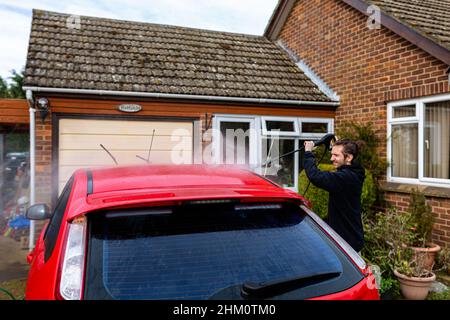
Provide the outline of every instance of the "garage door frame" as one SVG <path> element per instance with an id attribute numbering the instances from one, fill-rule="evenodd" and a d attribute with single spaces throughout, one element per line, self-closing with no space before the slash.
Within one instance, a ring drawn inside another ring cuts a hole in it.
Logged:
<path id="1" fill-rule="evenodd" d="M 96 115 L 76 114 L 52 113 L 52 162 L 51 166 L 52 174 L 51 180 L 52 184 L 51 188 L 52 206 L 54 209 L 58 196 L 59 166 L 59 137 L 60 129 L 59 124 L 61 119 L 94 120 L 102 120 L 147 121 L 170 122 L 193 122 L 193 162 L 197 163 L 199 154 L 201 154 L 201 130 L 200 117 L 168 117 L 152 116 L 130 115 Z"/>

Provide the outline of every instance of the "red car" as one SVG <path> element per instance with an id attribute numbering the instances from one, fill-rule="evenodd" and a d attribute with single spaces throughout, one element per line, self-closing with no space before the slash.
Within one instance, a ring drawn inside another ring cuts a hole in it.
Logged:
<path id="1" fill-rule="evenodd" d="M 296 193 L 285 189 L 252 172 L 228 167 L 191 166 L 144 166 L 89 170 L 81 169 L 75 172 L 62 192 L 52 214 L 46 205 L 38 204 L 30 207 L 26 214 L 29 219 L 49 219 L 28 259 L 31 265 L 26 290 L 26 299 L 134 299 L 353 299 L 379 299 L 373 275 L 359 255 L 326 224 L 308 208 L 308 202 Z"/>

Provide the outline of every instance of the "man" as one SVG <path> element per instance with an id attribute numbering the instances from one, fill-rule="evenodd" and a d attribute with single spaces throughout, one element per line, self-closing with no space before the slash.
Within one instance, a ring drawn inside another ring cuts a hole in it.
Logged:
<path id="1" fill-rule="evenodd" d="M 361 215 L 361 199 L 362 188 L 365 177 L 365 169 L 355 160 L 358 156 L 359 148 L 358 143 L 345 139 L 336 142 L 332 148 L 331 159 L 333 166 L 338 170 L 335 172 L 330 172 L 320 171 L 315 164 L 315 159 L 312 151 L 314 147 L 314 142 L 310 141 L 305 142 L 304 168 L 307 175 L 312 184 L 329 192 L 329 199 L 327 223 L 345 240 L 352 246 L 355 251 L 360 252 L 364 244 L 364 236 Z"/>

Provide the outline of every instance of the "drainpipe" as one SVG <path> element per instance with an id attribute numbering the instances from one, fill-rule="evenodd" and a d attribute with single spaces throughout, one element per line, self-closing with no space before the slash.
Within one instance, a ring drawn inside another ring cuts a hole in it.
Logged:
<path id="1" fill-rule="evenodd" d="M 26 98 L 28 102 L 29 106 L 30 120 L 30 202 L 30 206 L 35 204 L 35 116 L 36 110 L 34 106 L 33 94 L 31 90 L 26 90 Z M 32 251 L 34 247 L 35 229 L 35 221 L 30 219 L 29 244 L 29 251 Z"/>

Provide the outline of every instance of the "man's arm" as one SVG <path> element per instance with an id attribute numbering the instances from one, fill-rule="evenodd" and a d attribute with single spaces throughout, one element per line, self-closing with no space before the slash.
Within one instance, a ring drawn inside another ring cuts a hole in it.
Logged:
<path id="1" fill-rule="evenodd" d="M 325 190 L 329 192 L 334 192 L 342 188 L 343 184 L 345 180 L 342 173 L 338 172 L 330 172 L 322 171 L 318 169 L 315 163 L 315 157 L 311 151 L 306 151 L 304 155 L 304 169 L 309 180 L 316 186 Z"/>

